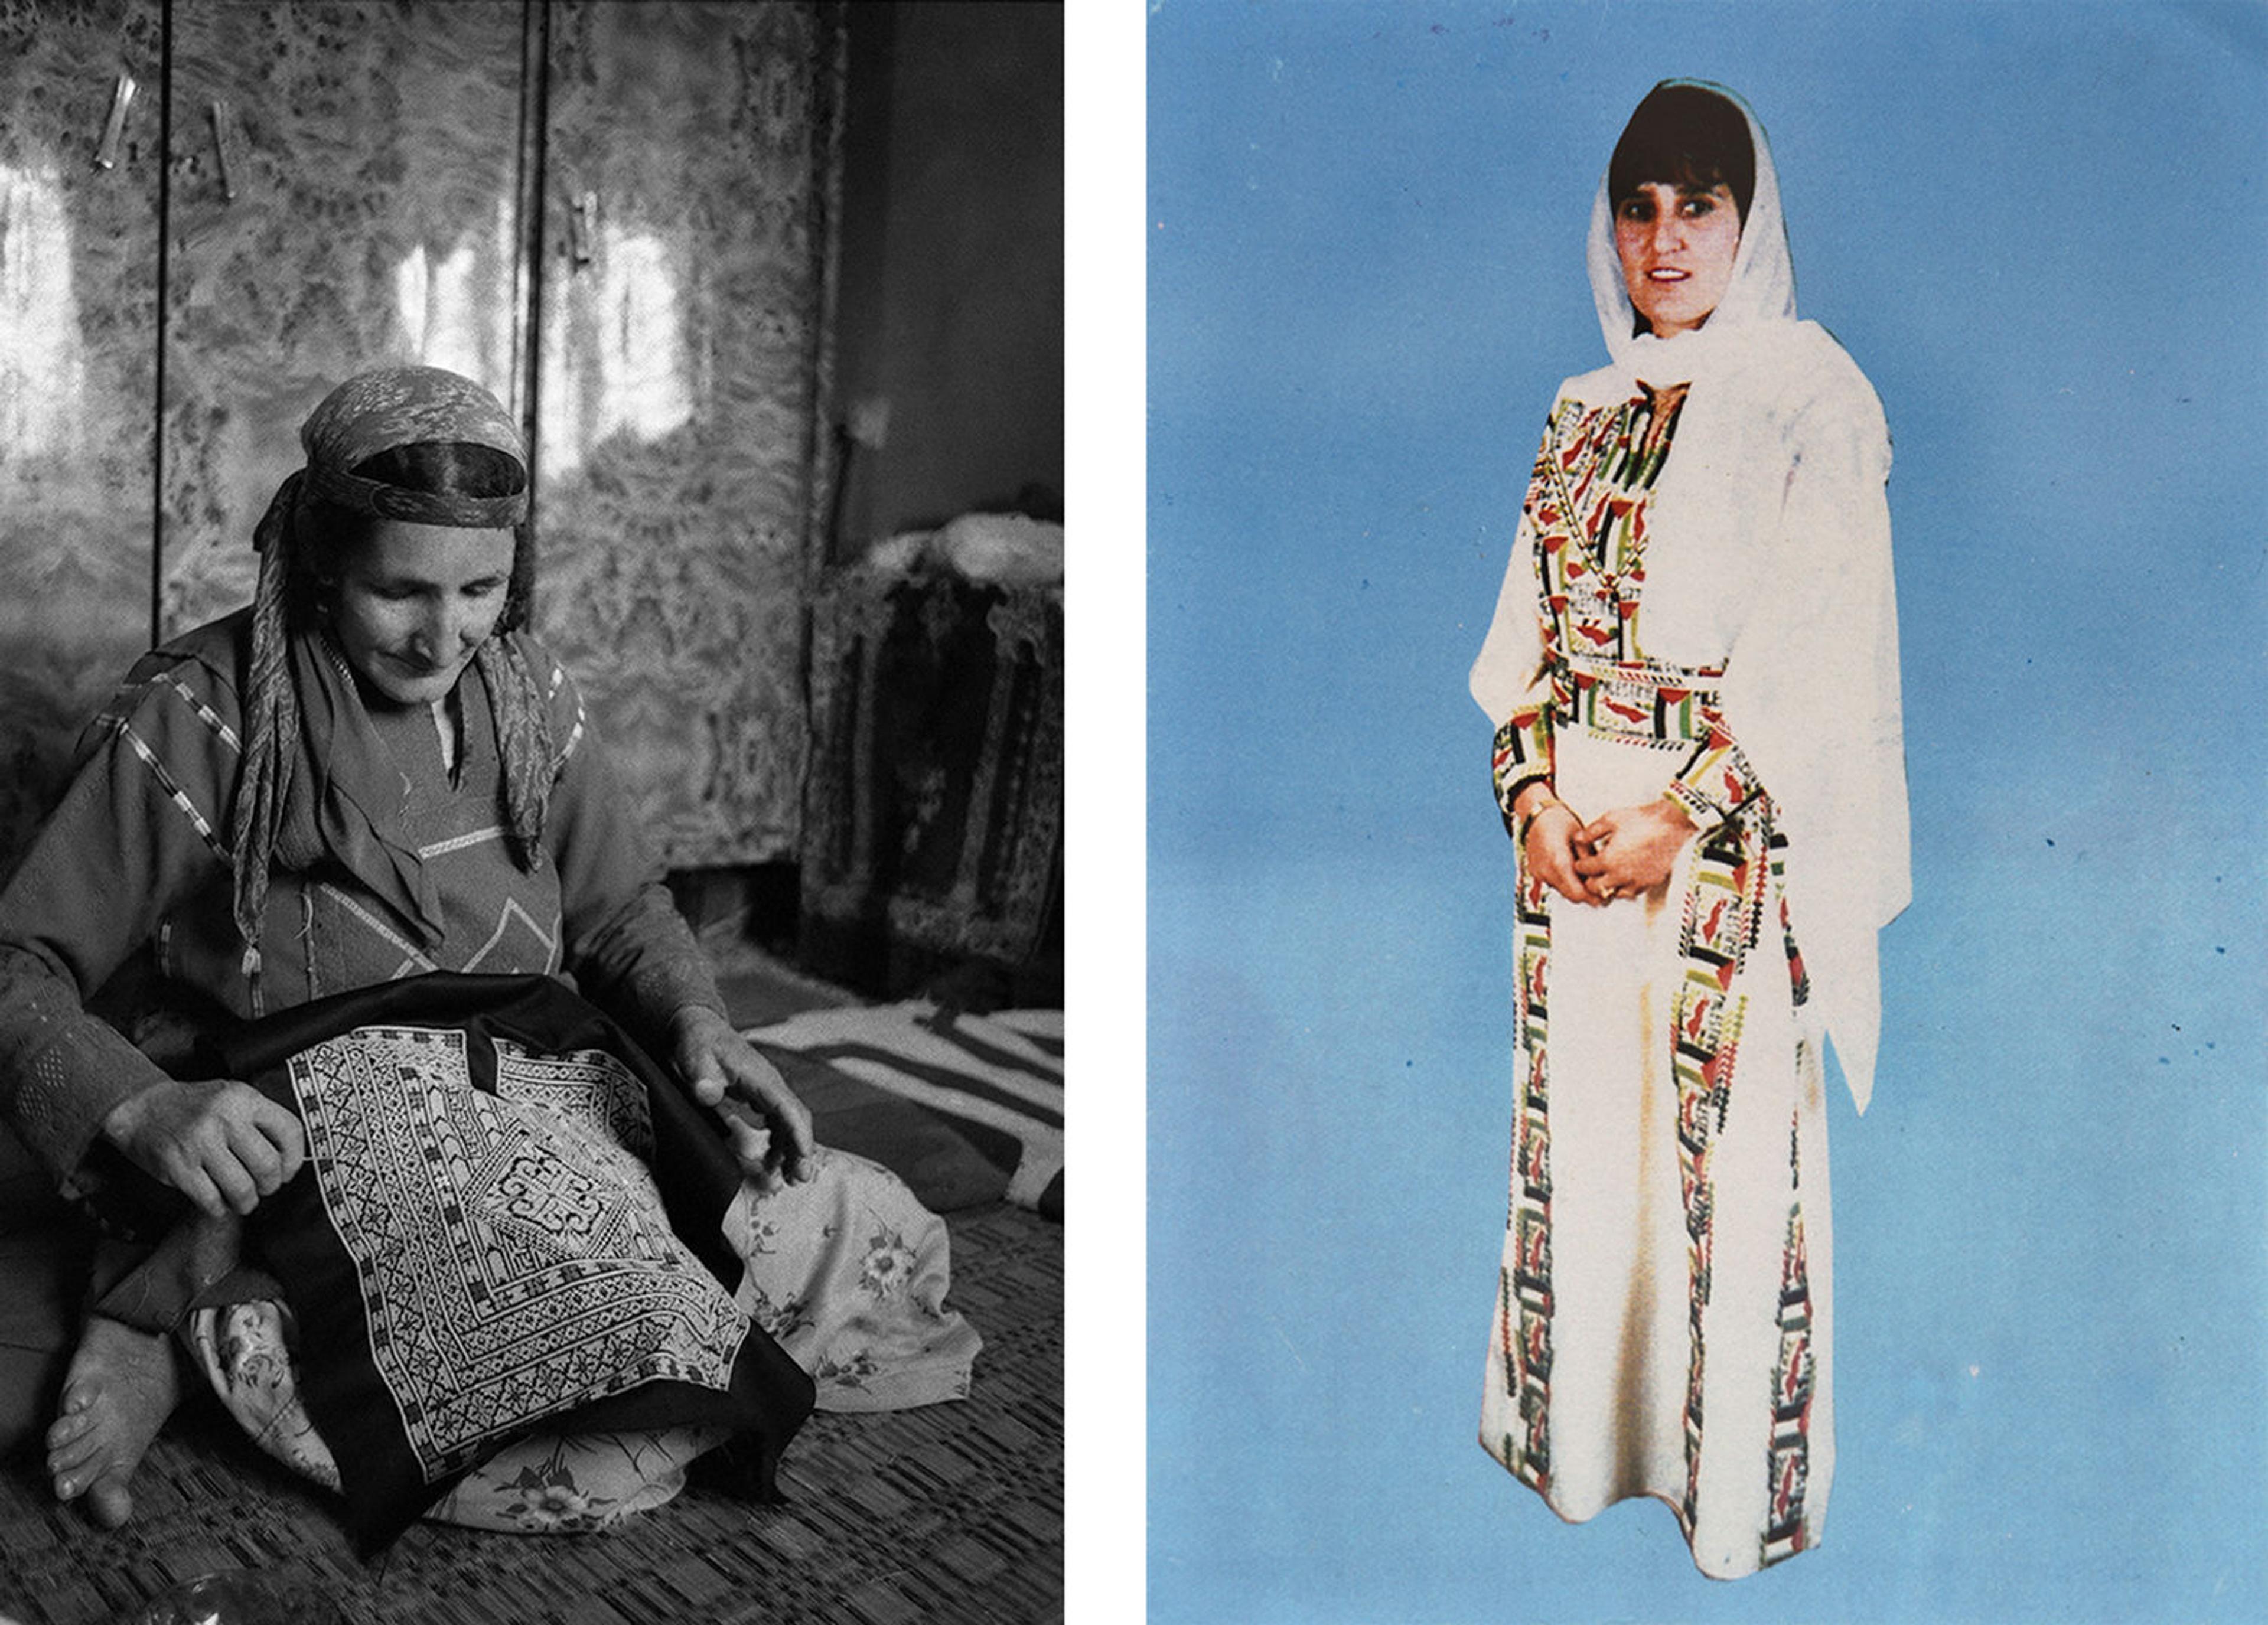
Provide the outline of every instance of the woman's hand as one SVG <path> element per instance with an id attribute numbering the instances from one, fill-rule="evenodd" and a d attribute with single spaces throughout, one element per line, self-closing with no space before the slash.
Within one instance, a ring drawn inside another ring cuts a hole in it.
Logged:
<path id="1" fill-rule="evenodd" d="M 1580 829 L 1577 839 L 1584 849 L 1576 859 L 1575 871 L 1591 899 L 1602 903 L 1653 890 L 1668 881 L 1684 843 L 1697 831 L 1690 818 L 1678 804 L 1663 796 L 1649 803 L 1609 811 Z"/>
<path id="2" fill-rule="evenodd" d="M 167 1078 L 122 1101 L 104 1118 L 101 1132 L 139 1168 L 185 1195 L 200 1210 L 217 1219 L 231 1210 L 245 1216 L 297 1174 L 305 1159 L 305 1137 L 296 1114 L 242 1082 L 225 1080 L 191 1082 Z"/>
<path id="3" fill-rule="evenodd" d="M 1546 791 L 1521 798 L 1519 816 L 1525 820 L 1524 863 L 1542 879 L 1570 901 L 1588 904 L 1597 901 L 1587 893 L 1578 871 L 1578 862 L 1588 850 L 1581 841 L 1582 821 L 1571 807 Z"/>
<path id="4" fill-rule="evenodd" d="M 725 1129 L 746 1175 L 769 1184 L 780 1178 L 792 1184 L 807 1180 L 814 1143 L 809 1113 L 779 1072 L 724 1017 L 703 1006 L 689 1005 L 680 1010 L 673 1024 L 674 1059 L 678 1073 L 702 1103 L 714 1109 Z M 762 1119 L 761 1125 L 725 1106 L 728 1095 L 754 1108 Z"/>

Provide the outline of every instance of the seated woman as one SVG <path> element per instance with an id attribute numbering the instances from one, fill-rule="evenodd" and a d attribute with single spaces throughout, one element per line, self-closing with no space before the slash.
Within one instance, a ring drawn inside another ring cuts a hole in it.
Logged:
<path id="1" fill-rule="evenodd" d="M 128 1163 L 184 1195 L 198 1214 L 158 1246 L 112 1244 L 101 1250 L 91 1311 L 47 1444 L 56 1493 L 113 1526 L 130 1515 L 132 1473 L 180 1392 L 172 1334 L 184 1334 L 192 1310 L 276 1297 L 276 1281 L 243 1262 L 236 1223 L 295 1179 L 309 1150 L 298 1115 L 244 1080 L 187 1071 L 191 1042 L 327 996 L 432 971 L 571 977 L 573 984 L 720 1114 L 752 1187 L 781 1203 L 766 1232 L 792 1221 L 826 1232 L 828 1207 L 879 1202 L 897 1217 L 888 1279 L 926 1283 L 878 1307 L 868 1263 L 840 1245 L 800 1250 L 804 1277 L 744 1287 L 747 1305 L 794 1305 L 793 1327 L 770 1325 L 805 1368 L 843 1357 L 822 1346 L 855 1320 L 867 1356 L 920 1368 L 894 1393 L 905 1404 L 964 1392 L 976 1335 L 942 1308 L 945 1232 L 878 1168 L 815 1149 L 808 1114 L 776 1070 L 736 1033 L 569 677 L 525 631 L 534 577 L 526 457 L 516 424 L 486 390 L 440 369 L 400 366 L 361 374 L 330 393 L 301 428 L 306 463 L 280 488 L 254 537 L 261 556 L 254 604 L 145 655 L 89 732 L 75 781 L 0 900 L 0 1110 L 68 1193 L 99 1198 L 104 1161 Z M 144 992 L 114 1026 L 88 1009 L 133 966 Z"/>

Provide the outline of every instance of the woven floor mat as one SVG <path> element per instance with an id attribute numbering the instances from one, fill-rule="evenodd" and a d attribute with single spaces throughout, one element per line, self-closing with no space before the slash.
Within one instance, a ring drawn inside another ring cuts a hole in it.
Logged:
<path id="1" fill-rule="evenodd" d="M 813 1415 L 789 1450 L 780 1477 L 788 1504 L 758 1509 L 698 1490 L 613 1531 L 578 1536 L 518 1536 L 419 1525 L 374 1565 L 358 1562 L 331 1511 L 331 1498 L 261 1457 L 210 1404 L 187 1406 L 152 1449 L 136 1481 L 136 1516 L 124 1529 L 107 1533 L 52 1502 L 36 1462 L 11 1461 L 0 1474 L 0 1613 L 28 1625 L 78 1625 L 115 1620 L 178 1582 L 217 1570 L 249 1570 L 323 1592 L 357 1625 L 661 1625 L 665 1622 L 996 1622 L 1060 1621 L 1063 1592 L 1063 1228 L 1003 1203 L 951 1216 L 954 1276 L 951 1298 L 985 1337 L 970 1400 L 902 1413 Z"/>

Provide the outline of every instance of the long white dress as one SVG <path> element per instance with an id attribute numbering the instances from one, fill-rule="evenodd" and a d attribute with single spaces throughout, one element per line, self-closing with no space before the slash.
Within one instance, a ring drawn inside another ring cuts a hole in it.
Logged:
<path id="1" fill-rule="evenodd" d="M 1614 364 L 1564 383 L 1550 415 L 1473 693 L 1497 726 L 1495 777 L 1501 806 L 1541 777 L 1584 819 L 1669 795 L 1699 827 L 1664 887 L 1601 908 L 1567 904 L 1530 873 L 1516 872 L 1514 1130 L 1511 1197 L 1481 1423 L 1483 1445 L 1571 1521 L 1638 1494 L 1669 1503 L 1705 1574 L 1744 1575 L 1817 1542 L 1832 1472 L 1831 1246 L 1822 1055 L 1829 1033 L 1861 1110 L 1870 1088 L 1878 1015 L 1874 933 L 1906 900 L 1906 827 L 1887 508 L 1888 438 L 1873 390 L 1831 336 L 1793 316 L 1793 282 L 1769 152 L 1751 116 L 1759 174 L 1729 292 L 1701 331 L 1668 341 L 1633 337 L 1602 184 L 1593 222 L 1590 268 Z"/>

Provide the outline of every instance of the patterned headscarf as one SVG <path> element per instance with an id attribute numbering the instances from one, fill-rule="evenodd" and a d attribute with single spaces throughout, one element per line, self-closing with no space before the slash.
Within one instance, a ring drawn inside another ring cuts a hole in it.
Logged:
<path id="1" fill-rule="evenodd" d="M 372 457 L 397 446 L 437 442 L 478 445 L 504 452 L 526 470 L 527 457 L 518 427 L 493 394 L 462 376 L 431 366 L 401 366 L 368 371 L 335 387 L 313 411 L 299 430 L 307 463 L 284 482 L 255 533 L 255 545 L 264 555 L 307 499 L 328 502 L 353 511 L 418 523 L 480 529 L 515 527 L 525 520 L 529 504 L 524 478 L 520 490 L 506 496 L 480 497 L 417 492 L 358 477 L 350 471 Z"/>
<path id="2" fill-rule="evenodd" d="M 416 853 L 387 810 L 398 798 L 361 781 L 360 767 L 379 759 L 371 725 L 342 657 L 320 627 L 292 623 L 291 579 L 328 541 L 306 522 L 319 504 L 371 517 L 461 528 L 516 530 L 513 589 L 497 629 L 475 658 L 490 702 L 504 768 L 504 812 L 515 859 L 525 871 L 536 869 L 554 759 L 547 708 L 513 629 L 523 616 L 532 567 L 526 450 L 516 423 L 495 397 L 473 381 L 438 368 L 403 365 L 365 371 L 335 388 L 309 415 L 299 432 L 307 463 L 284 480 L 254 534 L 261 561 L 253 616 L 252 669 L 245 702 L 246 750 L 232 828 L 235 923 L 246 944 L 245 974 L 258 977 L 260 930 L 271 865 L 302 871 L 326 856 L 340 860 L 431 943 L 441 932 L 441 912 Z M 372 456 L 398 446 L 439 442 L 482 445 L 510 455 L 523 471 L 519 490 L 499 497 L 416 491 L 359 476 L 352 471 Z"/>

